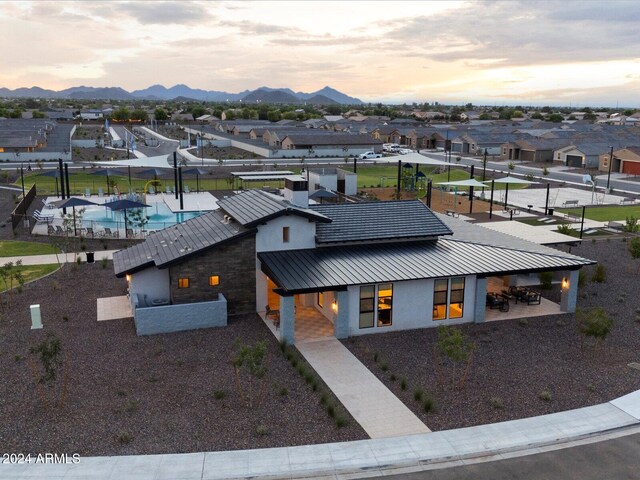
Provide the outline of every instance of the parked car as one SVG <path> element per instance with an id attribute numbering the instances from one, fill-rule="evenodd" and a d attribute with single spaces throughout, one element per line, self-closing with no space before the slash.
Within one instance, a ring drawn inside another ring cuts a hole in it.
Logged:
<path id="1" fill-rule="evenodd" d="M 380 153 L 376 153 L 372 151 L 368 151 L 359 155 L 359 159 L 369 159 L 382 158 L 382 154 Z"/>

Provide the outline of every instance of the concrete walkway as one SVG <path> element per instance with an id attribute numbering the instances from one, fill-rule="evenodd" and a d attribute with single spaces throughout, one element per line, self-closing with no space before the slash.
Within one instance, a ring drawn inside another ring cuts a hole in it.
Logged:
<path id="1" fill-rule="evenodd" d="M 0 478 L 7 480 L 28 478 L 32 480 L 90 478 L 94 480 L 203 480 L 245 478 L 299 478 L 320 477 L 325 479 L 358 478 L 419 471 L 535 453 L 565 446 L 570 442 L 593 440 L 598 435 L 610 436 L 637 433 L 640 428 L 640 390 L 605 404 L 542 416 L 460 429 L 399 437 L 338 443 L 250 450 L 137 456 L 101 457 L 81 457 L 78 464 L 43 464 L 0 464 Z"/>
<path id="2" fill-rule="evenodd" d="M 76 254 L 72 253 L 68 253 L 66 254 L 59 254 L 56 256 L 55 254 L 39 255 L 20 256 L 12 257 L 0 257 L 0 265 L 3 265 L 9 262 L 15 263 L 16 261 L 21 260 L 23 265 L 38 265 L 62 263 L 72 263 L 76 262 Z M 104 250 L 102 251 L 96 251 L 94 256 L 96 263 L 104 258 L 112 261 L 113 255 L 117 250 Z M 86 252 L 78 253 L 83 262 L 86 261 Z"/>
<path id="3" fill-rule="evenodd" d="M 300 342 L 295 343 L 297 348 L 349 412 L 371 438 L 384 438 L 430 432 L 421 420 L 412 412 L 339 341 L 333 337 Z"/>

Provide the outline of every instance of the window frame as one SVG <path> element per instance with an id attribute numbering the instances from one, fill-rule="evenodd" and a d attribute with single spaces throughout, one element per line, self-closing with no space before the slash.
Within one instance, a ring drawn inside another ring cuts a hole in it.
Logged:
<path id="1" fill-rule="evenodd" d="M 179 277 L 178 280 L 178 289 L 186 289 L 190 287 L 190 281 L 189 277 Z"/>
<path id="2" fill-rule="evenodd" d="M 209 278 L 209 286 L 219 286 L 220 282 L 220 276 L 218 275 L 210 275 Z M 216 283 L 211 283 L 214 282 Z"/>
<path id="3" fill-rule="evenodd" d="M 282 229 L 282 242 L 285 243 L 290 243 L 290 227 L 288 226 L 283 226 Z"/>

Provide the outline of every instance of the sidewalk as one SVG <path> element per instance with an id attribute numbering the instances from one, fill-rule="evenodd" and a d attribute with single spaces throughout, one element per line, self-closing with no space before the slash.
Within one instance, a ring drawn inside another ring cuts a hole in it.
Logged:
<path id="1" fill-rule="evenodd" d="M 26 478 L 33 480 L 90 478 L 96 480 L 204 480 L 242 478 L 290 478 L 321 477 L 326 479 L 353 478 L 419 471 L 518 455 L 538 453 L 544 449 L 562 447 L 565 443 L 588 439 L 604 434 L 620 436 L 628 432 L 615 430 L 629 427 L 632 434 L 640 427 L 640 390 L 607 403 L 543 416 L 466 428 L 400 437 L 325 444 L 250 450 L 161 455 L 81 458 L 79 464 L 0 464 L 0 478 L 7 480 Z"/>
<path id="2" fill-rule="evenodd" d="M 371 438 L 382 438 L 431 432 L 421 420 L 412 412 L 344 346 L 334 336 L 305 342 L 296 342 L 296 347 L 344 406 Z"/>
<path id="3" fill-rule="evenodd" d="M 76 262 L 76 255 L 81 257 L 82 261 L 86 261 L 86 252 L 81 252 L 77 254 L 71 253 L 54 255 L 54 254 L 7 257 L 0 257 L 0 264 L 4 265 L 9 262 L 15 263 L 16 261 L 21 260 L 23 265 L 38 265 L 64 263 L 72 263 Z M 113 255 L 117 250 L 107 250 L 105 251 L 96 251 L 94 256 L 96 263 L 104 258 L 112 261 Z"/>

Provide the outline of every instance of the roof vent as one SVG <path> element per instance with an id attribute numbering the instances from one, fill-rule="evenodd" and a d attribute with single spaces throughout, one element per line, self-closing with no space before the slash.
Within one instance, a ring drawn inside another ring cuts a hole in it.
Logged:
<path id="1" fill-rule="evenodd" d="M 220 222 L 224 224 L 229 224 L 231 220 L 231 216 L 227 215 L 224 215 L 223 220 Z"/>

